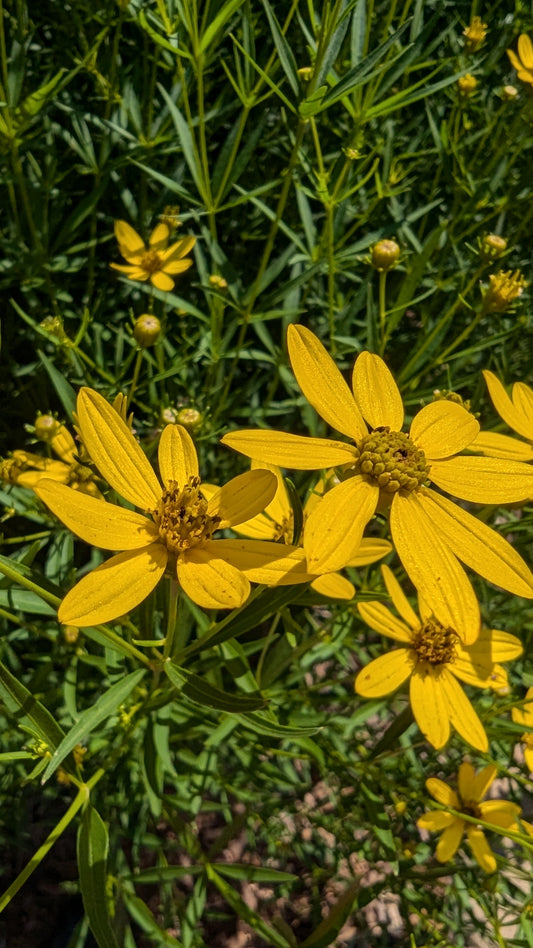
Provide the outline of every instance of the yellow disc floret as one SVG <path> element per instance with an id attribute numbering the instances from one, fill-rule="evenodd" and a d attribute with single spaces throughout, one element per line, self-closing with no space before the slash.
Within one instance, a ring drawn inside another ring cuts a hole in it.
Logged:
<path id="1" fill-rule="evenodd" d="M 426 662 L 433 666 L 454 663 L 456 656 L 456 648 L 459 638 L 455 630 L 444 626 L 433 617 L 423 624 L 413 637 L 412 646 L 416 652 L 420 662 Z"/>
<path id="2" fill-rule="evenodd" d="M 153 513 L 153 518 L 159 528 L 159 535 L 170 552 L 177 554 L 199 545 L 210 539 L 220 523 L 220 517 L 208 515 L 208 504 L 200 490 L 200 479 L 194 475 L 183 488 L 175 481 L 170 481 Z"/>
<path id="3" fill-rule="evenodd" d="M 355 472 L 365 475 L 373 479 L 385 493 L 394 493 L 400 490 L 410 492 L 418 488 L 428 480 L 429 470 L 425 455 L 405 433 L 392 431 L 386 426 L 374 430 L 357 445 L 359 456 L 355 466 Z"/>

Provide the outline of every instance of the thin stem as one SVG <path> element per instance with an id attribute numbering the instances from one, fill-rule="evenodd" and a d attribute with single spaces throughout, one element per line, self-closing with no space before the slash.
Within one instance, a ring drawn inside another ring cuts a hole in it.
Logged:
<path id="1" fill-rule="evenodd" d="M 380 339 L 380 354 L 383 355 L 387 341 L 386 324 L 386 289 L 387 271 L 383 270 L 379 272 L 379 281 L 378 285 L 379 301 Z"/>
<path id="2" fill-rule="evenodd" d="M 164 646 L 163 661 L 170 659 L 176 650 L 174 640 L 176 629 L 178 611 L 179 589 L 178 583 L 176 579 L 171 579 L 169 586 L 167 625 L 167 631 Z M 178 644 L 176 641 L 176 648 Z"/>
<path id="3" fill-rule="evenodd" d="M 129 408 L 132 401 L 135 390 L 137 386 L 138 381 L 143 358 L 143 349 L 139 349 L 137 353 L 135 363 L 133 375 L 131 384 L 129 390 L 127 400 L 127 407 Z"/>

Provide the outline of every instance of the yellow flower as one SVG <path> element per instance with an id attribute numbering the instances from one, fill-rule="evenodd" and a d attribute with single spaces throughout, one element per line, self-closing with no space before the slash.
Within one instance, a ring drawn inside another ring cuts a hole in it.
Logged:
<path id="1" fill-rule="evenodd" d="M 484 369 L 483 373 L 493 404 L 504 422 L 527 441 L 523 441 L 497 432 L 480 432 L 470 448 L 491 457 L 523 461 L 533 461 L 533 390 L 523 382 L 514 382 L 511 399 L 502 384 L 494 373 Z"/>
<path id="2" fill-rule="evenodd" d="M 512 707 L 512 718 L 514 722 L 528 728 L 533 728 L 533 687 L 529 687 L 525 697 L 524 704 L 520 707 Z M 524 757 L 529 773 L 533 773 L 533 731 L 523 733 L 521 740 L 524 746 Z"/>
<path id="3" fill-rule="evenodd" d="M 467 51 L 472 52 L 478 49 L 485 39 L 487 31 L 487 24 L 483 23 L 479 16 L 474 16 L 470 24 L 463 32 L 466 41 L 465 44 Z"/>
<path id="4" fill-rule="evenodd" d="M 294 516 L 288 492 L 279 467 L 259 462 L 252 461 L 251 469 L 269 469 L 277 479 L 277 489 L 274 498 L 264 510 L 253 518 L 233 528 L 234 532 L 243 536 L 263 540 L 281 541 L 285 544 L 293 544 Z M 355 589 L 350 581 L 336 572 L 317 575 L 311 583 L 311 587 L 317 592 L 330 598 L 352 599 L 355 595 Z M 392 548 L 388 541 L 377 538 L 364 538 L 357 553 L 347 565 L 357 568 L 374 563 L 391 552 Z M 304 507 L 304 525 L 307 518 L 322 496 L 326 485 L 323 478 L 316 487 L 311 491 Z M 204 485 L 204 492 L 207 498 L 217 489 L 214 485 Z"/>
<path id="5" fill-rule="evenodd" d="M 496 776 L 497 770 L 495 766 L 489 765 L 476 774 L 470 762 L 463 762 L 459 768 L 457 793 L 439 778 L 429 778 L 425 783 L 430 794 L 442 805 L 483 821 L 496 825 L 503 830 L 510 829 L 515 832 L 518 828 L 516 821 L 522 809 L 516 804 L 498 799 L 482 800 Z M 483 870 L 488 873 L 494 872 L 497 867 L 496 859 L 487 842 L 482 828 L 455 815 L 444 810 L 433 810 L 425 813 L 417 822 L 417 827 L 434 832 L 442 832 L 436 851 L 436 856 L 439 862 L 446 862 L 453 858 L 458 849 L 465 832 L 474 857 Z"/>
<path id="6" fill-rule="evenodd" d="M 483 308 L 486 313 L 495 312 L 506 312 L 512 305 L 523 293 L 528 284 L 520 270 L 515 271 L 500 271 L 496 274 L 489 275 L 489 286 L 483 293 Z"/>
<path id="7" fill-rule="evenodd" d="M 6 468 L 8 475 L 5 479 L 20 486 L 34 490 L 39 482 L 44 478 L 50 479 L 69 486 L 77 491 L 96 497 L 102 497 L 96 483 L 96 476 L 90 468 L 79 461 L 79 456 L 83 449 L 81 445 L 77 445 L 67 428 L 50 415 L 42 415 L 37 418 L 35 425 L 37 436 L 42 440 L 46 440 L 60 460 L 56 460 L 23 450 L 15 450 L 10 461 L 3 463 L 12 465 L 11 472 Z"/>
<path id="8" fill-rule="evenodd" d="M 480 623 L 478 603 L 460 560 L 492 583 L 523 597 L 533 598 L 533 574 L 508 542 L 471 514 L 428 486 L 429 482 L 469 503 L 496 504 L 519 502 L 532 494 L 533 470 L 526 465 L 493 458 L 459 456 L 477 436 L 480 424 L 463 406 L 443 399 L 424 406 L 414 417 L 408 435 L 402 432 L 404 410 L 398 387 L 382 358 L 365 351 L 357 357 L 352 378 L 353 393 L 319 340 L 306 327 L 289 326 L 288 345 L 293 370 L 304 395 L 326 422 L 350 439 L 351 443 L 264 430 L 233 432 L 221 441 L 251 458 L 289 468 L 309 470 L 339 466 L 344 479 L 325 494 L 307 520 L 303 544 L 310 573 L 333 572 L 344 567 L 357 553 L 365 527 L 376 511 L 390 505 L 390 526 L 393 543 L 409 576 L 422 595 L 429 600 L 440 623 L 455 629 L 467 645 L 476 639 Z"/>
<path id="9" fill-rule="evenodd" d="M 506 50 L 512 65 L 517 71 L 518 78 L 523 81 L 533 86 L 533 45 L 530 38 L 527 34 L 521 34 L 518 40 L 518 56 L 510 49 Z"/>
<path id="10" fill-rule="evenodd" d="M 243 566 L 249 571 L 249 578 L 259 582 L 308 582 L 303 553 L 291 547 L 281 553 L 278 544 L 255 544 L 251 541 L 211 539 L 214 531 L 239 524 L 259 512 L 272 500 L 277 482 L 269 471 L 252 471 L 238 476 L 222 487 L 208 503 L 202 495 L 195 447 L 189 434 L 180 425 L 167 425 L 161 434 L 158 455 L 162 487 L 149 461 L 115 408 L 96 392 L 84 387 L 78 395 L 77 416 L 81 436 L 97 468 L 113 489 L 127 501 L 150 516 L 84 495 L 62 484 L 41 479 L 35 492 L 71 531 L 90 544 L 108 550 L 123 550 L 84 577 L 65 597 L 57 613 L 60 623 L 82 627 L 108 622 L 130 611 L 148 596 L 167 570 L 176 577 L 186 594 L 203 608 L 232 608 L 242 605 L 251 590 Z"/>
<path id="11" fill-rule="evenodd" d="M 472 74 L 468 73 L 457 80 L 457 84 L 460 94 L 466 97 L 470 96 L 475 90 L 478 84 L 478 80 Z"/>
<path id="12" fill-rule="evenodd" d="M 415 720 L 425 738 L 436 748 L 441 748 L 448 741 L 451 726 L 471 745 L 481 751 L 488 751 L 487 737 L 480 719 L 456 679 L 477 687 L 498 690 L 507 685 L 507 674 L 498 661 L 507 661 L 519 656 L 523 651 L 520 641 L 514 636 L 502 631 L 483 629 L 473 646 L 463 647 L 455 630 L 444 626 L 434 618 L 430 600 L 419 598 L 419 617 L 414 612 L 390 569 L 381 566 L 386 587 L 401 619 L 396 618 L 382 602 L 363 602 L 357 605 L 362 618 L 372 629 L 401 643 L 401 647 L 393 649 L 372 661 L 360 671 L 355 680 L 355 691 L 364 698 L 380 698 L 392 693 L 409 679 L 409 698 Z"/>
<path id="13" fill-rule="evenodd" d="M 124 220 L 115 221 L 114 229 L 121 255 L 128 261 L 128 265 L 111 264 L 112 268 L 124 273 L 132 280 L 145 281 L 150 280 L 153 286 L 162 291 L 172 290 L 175 284 L 171 276 L 186 271 L 192 264 L 192 260 L 184 259 L 197 241 L 193 236 L 186 237 L 168 246 L 170 231 L 168 224 L 160 223 L 154 228 L 149 239 L 149 246 L 145 245 L 138 233 Z"/>

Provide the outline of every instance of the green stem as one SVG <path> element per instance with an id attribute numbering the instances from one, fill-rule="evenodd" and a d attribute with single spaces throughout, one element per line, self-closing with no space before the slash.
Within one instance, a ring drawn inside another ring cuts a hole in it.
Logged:
<path id="1" fill-rule="evenodd" d="M 163 661 L 171 658 L 175 651 L 174 643 L 174 639 L 176 627 L 178 610 L 179 588 L 178 583 L 176 579 L 171 579 L 169 587 L 169 597 L 167 621 L 167 631 L 164 646 Z"/>
<path id="2" fill-rule="evenodd" d="M 379 308 L 380 330 L 380 356 L 384 353 L 387 340 L 386 327 L 386 287 L 387 271 L 384 270 L 379 272 L 379 291 Z"/>
<path id="3" fill-rule="evenodd" d="M 35 593 L 42 599 L 47 602 L 52 606 L 57 609 L 61 602 L 60 598 L 44 589 L 29 579 L 20 572 L 10 567 L 4 560 L 0 562 L 0 573 L 12 580 L 17 584 Z"/>
<path id="4" fill-rule="evenodd" d="M 127 400 L 127 407 L 129 408 L 133 399 L 133 397 L 138 381 L 143 358 L 143 349 L 139 349 L 137 353 L 135 363 L 133 375 L 131 384 L 129 390 Z"/>

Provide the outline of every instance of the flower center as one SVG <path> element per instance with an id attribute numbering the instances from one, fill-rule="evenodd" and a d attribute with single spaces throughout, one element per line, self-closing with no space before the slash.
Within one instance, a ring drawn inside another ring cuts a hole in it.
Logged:
<path id="1" fill-rule="evenodd" d="M 449 664 L 455 662 L 456 652 L 455 644 L 459 637 L 455 630 L 442 626 L 433 616 L 423 624 L 413 637 L 412 646 L 415 650 L 420 662 L 426 662 L 434 666 L 444 664 Z"/>
<path id="2" fill-rule="evenodd" d="M 381 427 L 374 430 L 360 441 L 357 446 L 359 457 L 355 464 L 355 472 L 367 475 L 373 479 L 385 493 L 394 493 L 400 490 L 410 492 L 418 488 L 428 480 L 429 470 L 425 455 L 405 433 L 392 431 L 387 427 Z"/>
<path id="3" fill-rule="evenodd" d="M 151 249 L 144 253 L 141 260 L 140 265 L 143 270 L 151 274 L 162 269 L 162 261 L 157 251 Z"/>
<path id="4" fill-rule="evenodd" d="M 482 812 L 480 808 L 478 803 L 474 800 L 465 800 L 461 799 L 461 811 L 470 816 L 474 818 L 481 819 L 482 817 Z"/>
<path id="5" fill-rule="evenodd" d="M 208 504 L 199 489 L 200 477 L 189 477 L 188 483 L 181 489 L 176 481 L 170 481 L 152 515 L 159 529 L 160 537 L 170 551 L 176 554 L 192 548 L 210 539 L 220 523 L 220 517 L 208 515 Z"/>

